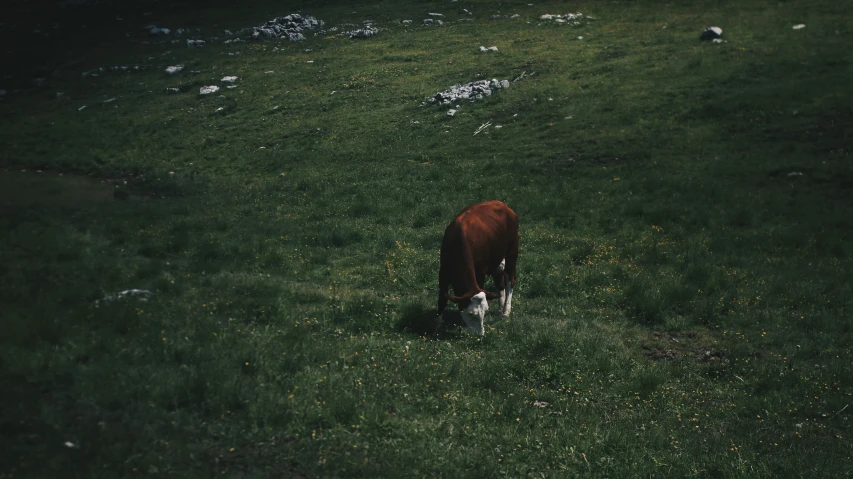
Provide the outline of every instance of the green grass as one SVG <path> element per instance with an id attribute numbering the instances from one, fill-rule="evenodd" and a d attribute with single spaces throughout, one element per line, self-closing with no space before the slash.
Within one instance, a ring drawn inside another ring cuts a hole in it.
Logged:
<path id="1" fill-rule="evenodd" d="M 841 477 L 850 475 L 853 338 L 849 318 L 853 304 L 853 197 L 850 8 L 843 2 L 792 0 L 785 2 L 558 3 L 255 3 L 245 7 L 143 4 L 69 8 L 44 17 L 33 6 L 17 5 L 15 27 L 1 30 L 12 66 L 0 106 L 0 318 L 0 477 L 120 477 L 146 474 L 181 477 Z M 519 279 L 511 319 L 489 315 L 484 339 L 468 335 L 450 311 L 439 328 L 434 313 L 442 229 L 464 205 L 490 199 L 505 200 L 521 217 Z M 296 43 L 272 41 L 191 49 L 147 38 L 143 25 L 200 28 L 203 39 L 299 10 L 326 21 L 327 27 L 373 19 L 383 31 L 367 41 L 330 33 Z M 516 79 L 511 88 L 446 115 L 446 108 L 419 106 L 427 97 L 452 85 L 481 78 Z M 579 28 L 540 23 L 538 15 L 572 11 L 597 17 Z M 152 290 L 152 301 L 94 302 L 129 287 Z M 81 72 L 116 64 L 146 65 L 145 71 L 83 77 Z M 201 98 L 196 89 L 236 74 L 238 88 Z M 720 25 L 726 44 L 702 43 L 697 36 L 707 25 Z M 444 12 L 447 25 L 425 28 L 418 24 L 430 12 Z M 187 69 L 170 77 L 162 69 L 180 62 Z M 478 46 L 498 45 L 498 53 L 480 54 Z M 167 94 L 166 87 L 188 87 L 187 93 Z"/>

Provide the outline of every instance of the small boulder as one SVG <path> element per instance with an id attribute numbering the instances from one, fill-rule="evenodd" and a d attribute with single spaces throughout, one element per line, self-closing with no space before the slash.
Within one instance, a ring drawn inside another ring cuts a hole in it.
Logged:
<path id="1" fill-rule="evenodd" d="M 208 86 L 204 86 L 200 88 L 199 92 L 201 95 L 205 95 L 213 93 L 219 91 L 219 87 L 215 85 L 212 85 Z"/>
<path id="2" fill-rule="evenodd" d="M 700 35 L 700 40 L 707 41 L 722 37 L 722 29 L 716 26 L 712 26 L 705 29 Z"/>

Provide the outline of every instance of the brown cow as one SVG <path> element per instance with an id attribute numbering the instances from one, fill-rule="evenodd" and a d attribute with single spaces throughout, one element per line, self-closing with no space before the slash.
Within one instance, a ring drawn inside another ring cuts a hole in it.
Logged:
<path id="1" fill-rule="evenodd" d="M 487 299 L 499 298 L 502 317 L 510 316 L 513 287 L 516 282 L 516 266 L 518 254 L 518 218 L 514 211 L 501 201 L 490 201 L 465 207 L 446 228 L 442 242 L 440 260 L 438 311 L 441 315 L 449 300 L 457 304 L 470 331 L 480 336 L 484 335 L 484 318 L 488 308 Z M 484 287 L 486 274 L 491 275 L 499 293 L 486 292 Z M 447 292 L 449 286 L 453 288 L 454 297 Z"/>

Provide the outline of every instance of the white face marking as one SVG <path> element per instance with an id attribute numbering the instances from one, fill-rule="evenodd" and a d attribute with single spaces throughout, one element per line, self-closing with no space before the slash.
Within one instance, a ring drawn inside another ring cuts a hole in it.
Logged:
<path id="1" fill-rule="evenodd" d="M 462 317 L 469 329 L 472 333 L 480 336 L 484 336 L 484 319 L 488 309 L 488 303 L 484 292 L 480 292 L 471 298 L 471 303 L 462 313 Z"/>

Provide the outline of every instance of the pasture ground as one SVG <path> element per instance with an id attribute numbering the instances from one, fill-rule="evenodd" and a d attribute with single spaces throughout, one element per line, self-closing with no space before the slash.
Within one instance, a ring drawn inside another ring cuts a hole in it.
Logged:
<path id="1" fill-rule="evenodd" d="M 827 0 L 768 2 L 522 2 L 250 2 L 239 8 L 141 2 L 65 8 L 52 16 L 23 1 L 4 8 L 5 96 L 0 102 L 0 304 L 0 477 L 568 477 L 839 477 L 851 475 L 853 221 L 851 4 Z M 511 320 L 489 316 L 483 340 L 454 328 L 432 335 L 424 318 L 434 306 L 442 229 L 463 206 L 488 198 L 505 200 L 521 217 L 519 280 Z M 300 10 L 333 25 L 375 20 L 382 33 L 364 41 L 327 33 L 299 42 L 274 41 L 198 48 L 157 43 L 142 32 L 143 25 L 200 28 L 202 39 Z M 481 78 L 516 79 L 509 89 L 446 116 L 446 108 L 418 106 L 427 97 L 452 85 Z M 152 302 L 119 301 L 95 307 L 95 300 L 130 287 L 153 290 Z M 575 28 L 540 21 L 538 16 L 580 11 L 597 19 Z M 195 92 L 227 75 L 237 75 L 237 88 L 202 97 Z M 124 64 L 149 66 L 144 71 L 80 76 L 95 67 Z M 701 29 L 720 25 L 726 44 L 699 42 Z M 435 28 L 418 25 L 429 12 L 444 13 L 447 24 Z M 170 77 L 162 69 L 181 62 L 186 70 Z M 166 94 L 165 88 L 183 86 L 188 93 Z M 499 52 L 479 53 L 478 46 L 498 46 Z"/>

